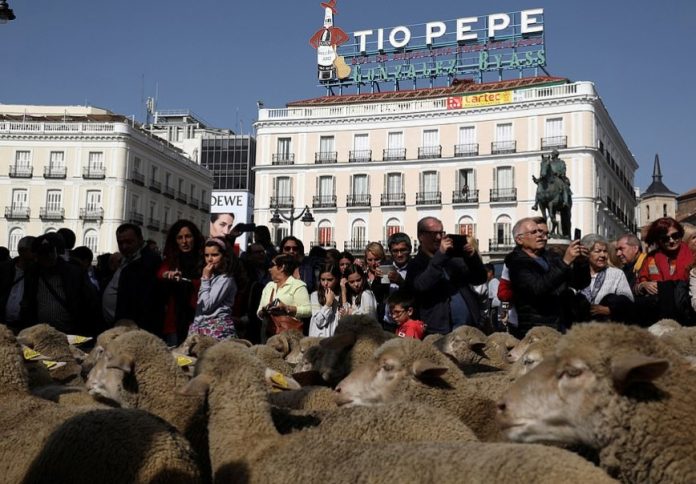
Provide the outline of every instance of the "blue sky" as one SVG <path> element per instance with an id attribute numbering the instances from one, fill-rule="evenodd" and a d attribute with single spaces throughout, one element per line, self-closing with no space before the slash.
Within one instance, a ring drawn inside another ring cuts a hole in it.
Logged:
<path id="1" fill-rule="evenodd" d="M 10 104 L 89 104 L 144 119 L 142 96 L 153 96 L 157 84 L 159 109 L 189 108 L 212 125 L 249 132 L 256 117 L 256 100 L 263 100 L 266 107 L 284 107 L 285 102 L 323 95 L 324 90 L 316 86 L 316 52 L 307 44 L 310 37 L 323 23 L 321 0 L 266 1 L 194 0 L 138 0 L 104 1 L 8 0 L 18 19 L 0 27 L 3 58 L 0 64 L 0 102 Z M 553 75 L 594 82 L 609 112 L 640 165 L 635 182 L 643 191 L 650 182 L 654 155 L 659 152 L 666 186 L 679 193 L 696 187 L 694 141 L 696 137 L 695 44 L 696 2 L 691 0 L 639 1 L 558 0 L 492 1 L 339 0 L 335 23 L 347 32 L 544 7 L 548 72 Z"/>

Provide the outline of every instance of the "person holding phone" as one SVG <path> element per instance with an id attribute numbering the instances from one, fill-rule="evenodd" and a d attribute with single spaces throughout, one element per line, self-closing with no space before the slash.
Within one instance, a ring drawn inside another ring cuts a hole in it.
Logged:
<path id="1" fill-rule="evenodd" d="M 481 259 L 474 246 L 468 241 L 461 247 L 461 256 L 455 250 L 455 240 L 444 232 L 442 222 L 434 217 L 425 217 L 418 222 L 417 232 L 420 245 L 418 253 L 408 267 L 405 287 L 415 295 L 420 318 L 427 326 L 427 333 L 445 334 L 462 325 L 479 326 L 480 311 L 477 299 L 470 286 L 486 283 L 487 275 Z"/>

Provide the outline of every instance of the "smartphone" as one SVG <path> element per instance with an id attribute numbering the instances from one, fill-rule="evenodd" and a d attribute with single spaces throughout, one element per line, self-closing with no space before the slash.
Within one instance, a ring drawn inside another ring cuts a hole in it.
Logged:
<path id="1" fill-rule="evenodd" d="M 465 255 L 464 251 L 464 247 L 467 243 L 467 235 L 450 234 L 446 236 L 453 240 L 453 247 L 449 252 L 451 256 L 458 257 L 462 257 Z"/>
<path id="2" fill-rule="evenodd" d="M 574 231 L 574 240 L 580 240 L 582 237 L 581 233 L 581 229 L 577 228 L 575 228 Z"/>
<path id="3" fill-rule="evenodd" d="M 393 266 L 391 265 L 381 265 L 380 264 L 379 269 L 382 273 L 381 280 L 382 283 L 386 284 L 390 283 L 388 276 L 389 272 L 393 271 Z"/>

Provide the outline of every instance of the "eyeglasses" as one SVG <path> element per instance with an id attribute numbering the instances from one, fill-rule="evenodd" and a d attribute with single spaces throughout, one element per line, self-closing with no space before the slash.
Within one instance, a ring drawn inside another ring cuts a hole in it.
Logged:
<path id="1" fill-rule="evenodd" d="M 390 252 L 394 254 L 403 253 L 409 253 L 410 251 L 409 249 L 405 248 L 401 249 L 391 249 Z"/>
<path id="2" fill-rule="evenodd" d="M 677 232 L 674 233 L 665 235 L 660 237 L 660 242 L 665 243 L 669 243 L 670 240 L 676 242 L 682 239 L 682 235 Z"/>
<path id="3" fill-rule="evenodd" d="M 299 247 L 297 246 L 284 246 L 283 248 L 283 252 L 295 252 L 299 251 Z"/>
<path id="4" fill-rule="evenodd" d="M 435 237 L 439 235 L 439 236 L 443 236 L 447 233 L 444 231 L 430 231 L 424 230 L 420 232 L 423 234 L 427 234 L 432 236 Z"/>
<path id="5" fill-rule="evenodd" d="M 535 230 L 524 232 L 519 235 L 540 235 L 544 237 L 548 237 L 549 233 L 548 231 L 545 231 L 541 229 L 535 229 Z"/>
<path id="6" fill-rule="evenodd" d="M 391 309 L 390 311 L 390 315 L 393 317 L 399 317 L 405 313 L 406 313 L 406 310 L 401 310 Z"/>

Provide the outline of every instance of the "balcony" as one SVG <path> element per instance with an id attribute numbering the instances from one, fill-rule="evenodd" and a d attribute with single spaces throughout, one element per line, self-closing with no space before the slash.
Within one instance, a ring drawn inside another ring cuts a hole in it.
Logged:
<path id="1" fill-rule="evenodd" d="M 363 240 L 353 240 L 344 242 L 344 251 L 346 251 L 355 254 L 363 254 L 365 250 L 366 244 L 367 246 L 367 241 Z"/>
<path id="2" fill-rule="evenodd" d="M 200 210 L 205 213 L 209 213 L 210 211 L 210 202 L 203 200 L 200 205 Z"/>
<path id="3" fill-rule="evenodd" d="M 381 196 L 381 206 L 405 206 L 405 193 L 382 193 Z"/>
<path id="4" fill-rule="evenodd" d="M 162 186 L 161 182 L 157 181 L 153 178 L 150 179 L 149 188 L 150 190 L 156 193 L 161 193 L 162 187 Z"/>
<path id="5" fill-rule="evenodd" d="M 41 220 L 64 220 L 64 208 L 58 207 L 40 207 L 40 211 L 39 216 Z"/>
<path id="6" fill-rule="evenodd" d="M 81 208 L 79 217 L 84 221 L 102 221 L 104 217 L 104 209 L 100 207 L 91 207 L 87 208 Z"/>
<path id="7" fill-rule="evenodd" d="M 541 149 L 543 150 L 557 148 L 567 148 L 567 136 L 555 136 L 553 137 L 546 137 L 541 139 Z"/>
<path id="8" fill-rule="evenodd" d="M 489 239 L 489 252 L 507 252 L 513 250 L 515 246 L 514 240 L 510 237 L 502 237 L 504 238 Z"/>
<path id="9" fill-rule="evenodd" d="M 497 154 L 516 153 L 516 140 L 509 140 L 507 141 L 495 141 L 491 143 L 491 154 Z"/>
<path id="10" fill-rule="evenodd" d="M 92 165 L 83 167 L 83 179 L 105 179 L 105 167 L 102 165 Z"/>
<path id="11" fill-rule="evenodd" d="M 199 200 L 196 198 L 192 196 L 189 198 L 188 205 L 191 207 L 197 209 L 199 208 Z"/>
<path id="12" fill-rule="evenodd" d="M 424 146 L 418 148 L 418 159 L 432 159 L 441 158 L 442 150 L 442 146 Z"/>
<path id="13" fill-rule="evenodd" d="M 187 198 L 187 194 L 182 191 L 177 191 L 176 198 L 176 200 L 182 203 L 186 204 L 188 199 Z"/>
<path id="14" fill-rule="evenodd" d="M 327 249 L 335 249 L 336 247 L 336 242 L 332 240 L 330 241 L 310 241 L 310 248 L 317 247 L 319 247 Z"/>
<path id="15" fill-rule="evenodd" d="M 49 179 L 65 179 L 67 175 L 67 168 L 64 166 L 54 166 L 48 165 L 50 166 L 44 166 L 44 178 Z"/>
<path id="16" fill-rule="evenodd" d="M 175 195 L 175 191 L 172 187 L 168 186 L 165 186 L 163 190 L 163 195 L 168 198 L 173 199 L 174 199 Z"/>
<path id="17" fill-rule="evenodd" d="M 372 161 L 372 150 L 349 150 L 349 162 L 368 162 Z"/>
<path id="18" fill-rule="evenodd" d="M 452 203 L 467 204 L 467 203 L 474 204 L 479 203 L 479 189 L 469 189 L 465 191 L 463 190 L 457 190 L 453 191 L 452 198 Z"/>
<path id="19" fill-rule="evenodd" d="M 143 225 L 144 221 L 144 216 L 140 213 L 138 211 L 132 210 L 129 214 L 129 215 L 128 219 L 130 223 L 138 224 L 139 225 Z"/>
<path id="20" fill-rule="evenodd" d="M 294 164 L 295 158 L 294 153 L 277 153 L 272 155 L 272 165 L 290 165 Z"/>
<path id="21" fill-rule="evenodd" d="M 442 201 L 441 192 L 437 191 L 438 192 L 416 192 L 416 205 L 441 205 Z"/>
<path id="22" fill-rule="evenodd" d="M 318 209 L 323 208 L 336 208 L 337 204 L 336 203 L 336 195 L 320 195 L 313 197 L 312 208 Z"/>
<path id="23" fill-rule="evenodd" d="M 11 205 L 13 206 L 6 206 L 5 214 L 5 218 L 9 220 L 30 220 L 30 208 L 27 206 Z"/>
<path id="24" fill-rule="evenodd" d="M 498 189 L 490 189 L 490 202 L 513 202 L 517 200 L 517 188 L 500 188 Z"/>
<path id="25" fill-rule="evenodd" d="M 397 161 L 406 159 L 406 148 L 390 148 L 383 150 L 383 161 Z"/>
<path id="26" fill-rule="evenodd" d="M 160 229 L 160 224 L 159 220 L 152 218 L 148 218 L 147 227 L 148 229 L 156 231 Z"/>
<path id="27" fill-rule="evenodd" d="M 346 207 L 371 207 L 371 194 L 348 194 L 346 200 Z"/>
<path id="28" fill-rule="evenodd" d="M 459 144 L 454 146 L 454 156 L 456 157 L 477 156 L 479 153 L 479 147 L 478 143 L 473 143 L 471 144 Z"/>
<path id="29" fill-rule="evenodd" d="M 9 177 L 14 178 L 32 178 L 33 174 L 33 166 L 13 165 L 9 167 Z"/>
<path id="30" fill-rule="evenodd" d="M 294 206 L 294 196 L 271 196 L 270 199 L 270 208 L 290 208 Z"/>
<path id="31" fill-rule="evenodd" d="M 143 174 L 136 170 L 133 170 L 131 176 L 131 181 L 136 184 L 142 186 L 144 186 L 144 182 L 145 178 Z"/>
<path id="32" fill-rule="evenodd" d="M 315 152 L 315 164 L 332 164 L 337 162 L 337 152 Z"/>

